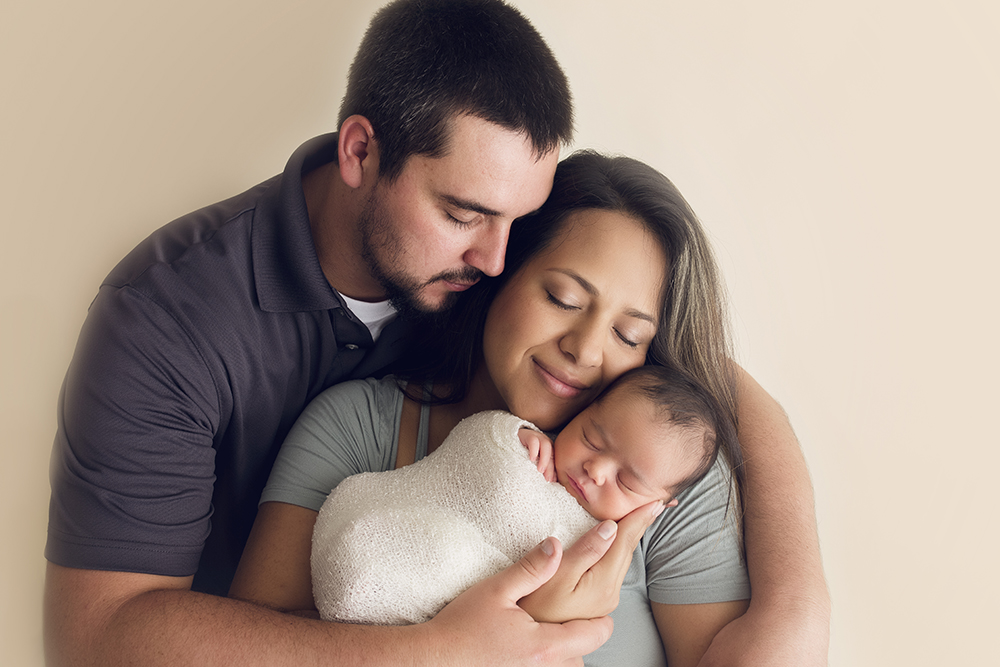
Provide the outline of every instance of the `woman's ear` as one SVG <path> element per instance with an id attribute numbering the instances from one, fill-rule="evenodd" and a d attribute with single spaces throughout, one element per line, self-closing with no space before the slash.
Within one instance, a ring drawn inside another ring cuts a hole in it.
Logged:
<path id="1" fill-rule="evenodd" d="M 338 165 L 342 180 L 351 188 L 359 188 L 368 180 L 373 183 L 378 174 L 378 154 L 372 124 L 362 115 L 352 115 L 345 120 L 340 129 L 338 140 Z"/>

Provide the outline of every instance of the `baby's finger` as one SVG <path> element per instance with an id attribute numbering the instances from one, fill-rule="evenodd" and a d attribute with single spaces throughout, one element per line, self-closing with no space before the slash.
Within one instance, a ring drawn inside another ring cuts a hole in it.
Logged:
<path id="1" fill-rule="evenodd" d="M 539 446 L 539 455 L 537 469 L 543 473 L 548 481 L 554 481 L 554 461 L 552 455 L 552 446 Z"/>
<path id="2" fill-rule="evenodd" d="M 557 482 L 558 480 L 556 472 L 554 466 L 550 464 L 544 472 L 545 479 L 549 482 Z"/>
<path id="3" fill-rule="evenodd" d="M 529 460 L 534 463 L 538 461 L 540 449 L 540 443 L 536 433 L 530 429 L 521 429 L 518 434 L 521 442 L 527 451 Z"/>

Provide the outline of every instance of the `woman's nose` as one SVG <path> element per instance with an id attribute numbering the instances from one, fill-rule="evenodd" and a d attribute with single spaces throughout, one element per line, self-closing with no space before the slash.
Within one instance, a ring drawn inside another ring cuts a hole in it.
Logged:
<path id="1" fill-rule="evenodd" d="M 598 322 L 588 319 L 576 323 L 574 327 L 564 335 L 560 342 L 560 350 L 572 357 L 577 365 L 585 367 L 599 367 L 603 359 L 603 348 L 604 338 L 602 334 L 603 328 Z"/>

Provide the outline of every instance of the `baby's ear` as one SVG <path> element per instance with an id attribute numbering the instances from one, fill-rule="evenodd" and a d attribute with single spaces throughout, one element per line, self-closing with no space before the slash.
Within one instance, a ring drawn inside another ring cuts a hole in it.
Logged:
<path id="1" fill-rule="evenodd" d="M 674 507 L 678 505 L 678 499 L 675 497 L 670 500 L 665 502 L 664 505 L 667 508 Z"/>

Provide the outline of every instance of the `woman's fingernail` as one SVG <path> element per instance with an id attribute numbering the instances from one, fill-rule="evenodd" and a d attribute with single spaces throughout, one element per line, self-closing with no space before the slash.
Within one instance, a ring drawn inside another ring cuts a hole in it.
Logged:
<path id="1" fill-rule="evenodd" d="M 543 552 L 546 556 L 552 556 L 554 552 L 554 548 L 551 537 L 544 539 L 541 544 L 541 548 Z"/>
<path id="2" fill-rule="evenodd" d="M 615 535 L 617 530 L 617 524 L 612 521 L 604 521 L 597 530 L 599 536 L 605 540 L 609 539 Z"/>

